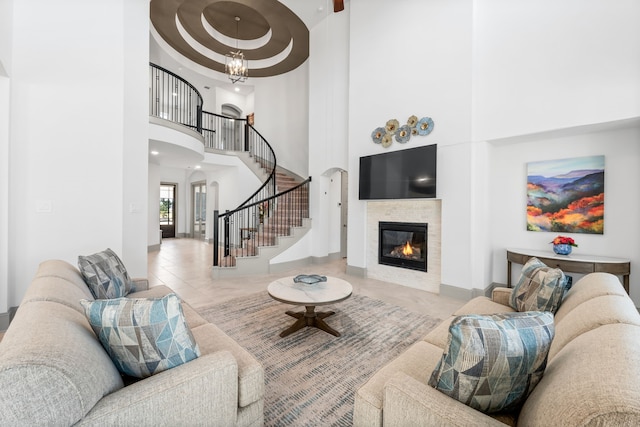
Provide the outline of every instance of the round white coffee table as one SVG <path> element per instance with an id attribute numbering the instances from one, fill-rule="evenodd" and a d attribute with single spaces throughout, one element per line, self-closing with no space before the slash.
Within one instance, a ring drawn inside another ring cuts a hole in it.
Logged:
<path id="1" fill-rule="evenodd" d="M 324 312 L 316 312 L 314 307 L 340 302 L 352 295 L 352 285 L 344 280 L 333 277 L 327 277 L 327 281 L 313 284 L 295 283 L 292 276 L 279 279 L 270 283 L 267 289 L 270 296 L 277 301 L 294 305 L 304 305 L 306 309 L 304 312 L 298 312 L 286 311 L 286 314 L 298 319 L 292 326 L 281 332 L 279 336 L 284 337 L 304 327 L 315 327 L 336 336 L 340 336 L 339 332 L 327 325 L 323 319 L 336 313 L 332 311 Z"/>

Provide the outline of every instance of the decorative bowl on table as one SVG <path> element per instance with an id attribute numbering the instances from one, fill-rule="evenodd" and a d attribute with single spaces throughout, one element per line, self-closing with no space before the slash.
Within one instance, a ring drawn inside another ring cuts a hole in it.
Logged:
<path id="1" fill-rule="evenodd" d="M 568 244 L 554 244 L 553 249 L 556 254 L 563 255 L 568 255 L 570 254 L 572 250 L 572 246 Z"/>
<path id="2" fill-rule="evenodd" d="M 301 283 L 307 285 L 313 285 L 320 282 L 326 282 L 327 280 L 326 276 L 323 276 L 315 274 L 310 274 L 312 275 L 299 275 L 295 277 L 294 277 L 293 281 L 296 283 Z"/>
<path id="3" fill-rule="evenodd" d="M 578 246 L 575 242 L 573 238 L 564 236 L 558 236 L 551 242 L 553 245 L 553 249 L 556 254 L 563 255 L 568 255 L 572 252 L 572 247 L 576 247 Z"/>

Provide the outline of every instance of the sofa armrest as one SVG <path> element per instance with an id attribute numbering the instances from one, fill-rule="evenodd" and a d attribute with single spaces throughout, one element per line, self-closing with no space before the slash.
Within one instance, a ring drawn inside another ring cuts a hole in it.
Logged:
<path id="1" fill-rule="evenodd" d="M 238 367 L 235 359 L 227 350 L 201 356 L 187 363 L 139 381 L 102 398 L 77 425 L 165 425 L 169 426 L 202 424 L 205 419 L 208 425 L 227 426 L 236 425 L 238 406 Z"/>
<path id="2" fill-rule="evenodd" d="M 149 283 L 147 278 L 133 278 L 132 281 L 133 281 L 135 285 L 136 291 L 141 291 L 148 290 L 149 288 Z"/>
<path id="3" fill-rule="evenodd" d="M 386 382 L 384 389 L 383 412 L 383 423 L 385 427 L 416 425 L 441 426 L 499 426 L 504 427 L 504 424 L 481 412 L 477 411 L 423 383 L 399 371 L 391 379 Z"/>
<path id="4" fill-rule="evenodd" d="M 497 303 L 507 306 L 510 306 L 510 298 L 514 288 L 497 287 L 492 290 L 492 300 Z"/>

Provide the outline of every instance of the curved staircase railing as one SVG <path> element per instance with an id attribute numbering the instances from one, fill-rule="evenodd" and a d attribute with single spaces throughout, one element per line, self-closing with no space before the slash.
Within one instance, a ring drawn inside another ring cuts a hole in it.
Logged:
<path id="1" fill-rule="evenodd" d="M 194 86 L 174 73 L 150 62 L 150 96 L 149 115 L 184 125 L 203 135 L 205 149 L 227 151 L 246 152 L 267 174 L 267 178 L 255 192 L 235 209 L 220 215 L 218 211 L 214 212 L 214 230 L 213 234 L 214 254 L 213 266 L 231 267 L 236 265 L 237 257 L 256 256 L 259 246 L 274 246 L 277 242 L 277 237 L 291 234 L 291 227 L 302 226 L 304 218 L 309 218 L 309 185 L 311 177 L 301 182 L 297 182 L 276 172 L 277 161 L 273 148 L 259 132 L 245 120 L 203 111 L 203 98 Z M 220 243 L 224 249 L 222 255 L 219 251 Z"/>
<path id="2" fill-rule="evenodd" d="M 237 258 L 257 256 L 259 247 L 275 246 L 278 237 L 291 235 L 292 227 L 302 227 L 304 219 L 309 218 L 309 184 L 313 178 L 309 178 L 291 188 L 269 197 L 251 203 L 220 215 L 218 210 L 214 211 L 213 265 L 221 267 L 235 267 Z M 222 242 L 222 254 L 219 246 L 216 242 Z"/>

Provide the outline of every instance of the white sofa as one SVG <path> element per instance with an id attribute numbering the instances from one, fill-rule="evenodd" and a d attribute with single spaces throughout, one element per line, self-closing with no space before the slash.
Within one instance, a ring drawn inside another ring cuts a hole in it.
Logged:
<path id="1" fill-rule="evenodd" d="M 354 426 L 498 426 L 511 425 L 536 426 L 640 426 L 640 315 L 616 276 L 605 273 L 593 273 L 581 278 L 567 293 L 555 316 L 555 335 L 549 351 L 547 366 L 543 377 L 517 414 L 489 416 L 469 407 L 429 386 L 428 381 L 447 344 L 449 325 L 455 316 L 466 314 L 490 314 L 510 312 L 509 299 L 512 289 L 495 288 L 491 299 L 481 296 L 470 301 L 427 335 L 377 372 L 355 393 Z"/>
<path id="2" fill-rule="evenodd" d="M 262 426 L 264 421 L 264 369 L 255 358 L 214 325 L 206 322 L 187 303 L 182 303 L 184 314 L 202 354 L 198 358 L 179 366 L 138 381 L 121 376 L 89 325 L 79 301 L 94 299 L 77 268 L 63 261 L 50 260 L 42 263 L 0 344 L 0 425 L 13 426 L 115 425 L 159 426 L 196 425 L 227 426 Z M 137 291 L 126 296 L 132 298 L 161 297 L 172 291 L 164 286 L 149 288 L 147 280 L 135 280 Z"/>

